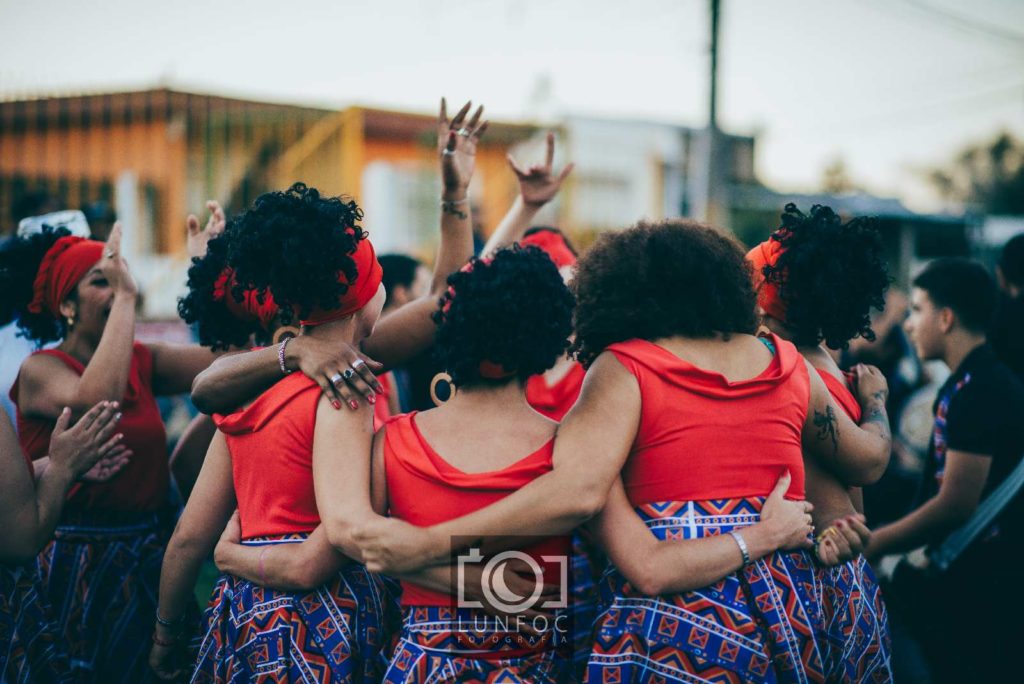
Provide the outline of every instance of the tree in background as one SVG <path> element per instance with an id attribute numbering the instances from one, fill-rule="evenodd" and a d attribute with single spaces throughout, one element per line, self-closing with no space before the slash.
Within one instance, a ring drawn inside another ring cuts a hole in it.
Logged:
<path id="1" fill-rule="evenodd" d="M 961 151 L 947 168 L 932 170 L 928 177 L 944 198 L 949 200 L 989 214 L 1010 215 L 1024 215 L 1024 143 L 1008 132 L 1002 132 L 989 142 L 970 145 Z"/>
<path id="2" fill-rule="evenodd" d="M 830 194 L 844 194 L 854 192 L 860 189 L 857 184 L 853 181 L 845 160 L 841 157 L 836 156 L 823 168 L 821 184 L 823 192 Z"/>

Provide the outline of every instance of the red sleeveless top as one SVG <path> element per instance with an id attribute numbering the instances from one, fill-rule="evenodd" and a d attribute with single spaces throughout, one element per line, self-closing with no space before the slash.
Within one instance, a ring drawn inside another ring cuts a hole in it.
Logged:
<path id="1" fill-rule="evenodd" d="M 526 382 L 526 395 L 528 403 L 538 412 L 556 421 L 560 422 L 575 403 L 580 393 L 585 373 L 581 364 L 574 362 L 570 370 L 553 386 L 548 385 L 543 374 L 532 376 Z"/>
<path id="2" fill-rule="evenodd" d="M 153 365 L 151 352 L 144 344 L 134 342 L 128 382 L 124 397 L 120 400 L 122 417 L 116 431 L 124 434 L 122 443 L 134 452 L 122 470 L 106 483 L 78 483 L 71 489 L 68 500 L 68 510 L 98 510 L 124 512 L 150 512 L 158 509 L 165 503 L 170 482 L 166 434 L 152 388 Z M 32 461 L 46 456 L 55 420 L 24 416 L 18 405 L 17 418 L 20 444 Z M 56 357 L 80 376 L 86 369 L 77 359 L 55 348 L 34 352 Z M 15 382 L 9 394 L 17 406 L 19 382 Z"/>
<path id="3" fill-rule="evenodd" d="M 844 411 L 854 422 L 859 424 L 862 418 L 862 410 L 860 404 L 854 396 L 845 382 L 841 381 L 829 372 L 821 369 L 816 369 L 823 380 L 829 392 L 833 398 Z"/>
<path id="4" fill-rule="evenodd" d="M 384 458 L 390 510 L 391 515 L 417 526 L 429 526 L 466 515 L 498 501 L 552 469 L 553 438 L 536 451 L 500 470 L 477 473 L 467 473 L 449 464 L 424 439 L 415 424 L 416 411 L 393 418 L 385 427 Z M 550 537 L 521 550 L 541 564 L 547 582 L 557 584 L 559 567 L 555 564 L 543 561 L 541 555 L 565 557 L 569 548 L 568 537 Z M 402 606 L 452 606 L 455 596 L 437 592 L 403 581 Z"/>
<path id="5" fill-rule="evenodd" d="M 312 532 L 320 523 L 315 498 L 312 465 L 313 439 L 317 408 L 321 394 L 320 387 L 311 379 L 299 372 L 285 377 L 261 395 L 249 406 L 228 415 L 214 415 L 215 424 L 225 436 L 232 460 L 233 479 L 243 538 L 305 532 Z"/>
<path id="6" fill-rule="evenodd" d="M 621 476 L 632 505 L 661 501 L 686 501 L 767 496 L 787 468 L 793 478 L 787 497 L 795 500 L 804 498 L 804 475 L 801 436 L 810 397 L 810 383 L 804 360 L 792 344 L 771 335 L 776 352 L 767 368 L 754 378 L 731 382 L 719 373 L 698 368 L 656 344 L 638 339 L 611 345 L 607 348 L 638 381 L 642 399 L 641 418 L 638 433 Z"/>

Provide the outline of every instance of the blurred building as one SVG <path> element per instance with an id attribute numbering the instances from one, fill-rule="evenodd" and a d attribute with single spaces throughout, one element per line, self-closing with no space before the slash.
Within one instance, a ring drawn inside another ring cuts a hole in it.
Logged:
<path id="1" fill-rule="evenodd" d="M 427 250 L 435 242 L 439 215 L 435 116 L 357 107 L 336 110 L 276 104 L 159 89 L 141 91 L 0 102 L 0 205 L 4 210 L 4 233 L 12 231 L 13 217 L 6 214 L 25 193 L 45 188 L 63 206 L 75 208 L 102 201 L 113 207 L 126 228 L 126 250 L 144 289 L 148 317 L 172 317 L 185 279 L 185 216 L 203 211 L 207 198 L 218 199 L 230 213 L 241 210 L 263 191 L 283 188 L 300 180 L 331 194 L 347 194 L 357 199 L 366 212 L 365 227 L 373 236 L 378 250 Z M 506 169 L 505 155 L 510 146 L 531 136 L 532 127 L 492 122 L 478 154 L 477 176 L 470 192 L 479 216 L 496 223 L 514 196 L 515 180 Z"/>

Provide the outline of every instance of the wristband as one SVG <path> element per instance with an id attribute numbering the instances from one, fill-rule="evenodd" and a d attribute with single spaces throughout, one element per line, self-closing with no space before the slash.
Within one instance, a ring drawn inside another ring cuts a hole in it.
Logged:
<path id="1" fill-rule="evenodd" d="M 155 612 L 155 618 L 157 623 L 169 629 L 174 629 L 180 627 L 184 623 L 185 619 L 184 615 L 173 621 L 162 618 L 159 612 L 159 608 Z"/>
<path id="2" fill-rule="evenodd" d="M 751 560 L 747 545 L 741 534 L 734 530 L 727 533 L 734 539 L 742 554 L 744 567 L 750 564 Z"/>
<path id="3" fill-rule="evenodd" d="M 288 337 L 281 342 L 278 351 L 278 356 L 279 366 L 283 374 L 286 375 L 290 374 L 294 371 L 288 369 L 285 362 L 285 354 L 287 345 L 292 338 Z"/>

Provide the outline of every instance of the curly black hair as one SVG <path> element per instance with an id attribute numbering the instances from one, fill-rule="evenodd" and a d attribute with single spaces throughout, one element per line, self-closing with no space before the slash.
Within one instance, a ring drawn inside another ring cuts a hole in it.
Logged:
<path id="1" fill-rule="evenodd" d="M 509 382 L 513 377 L 521 382 L 552 367 L 567 348 L 572 326 L 573 298 L 550 258 L 539 248 L 513 245 L 498 251 L 488 260 L 472 259 L 469 267 L 448 276 L 449 289 L 440 301 L 440 308 L 433 315 L 436 324 L 435 357 L 451 376 L 454 386 Z M 493 380 L 480 377 L 480 364 L 487 360 L 516 373 L 506 380 Z"/>
<path id="2" fill-rule="evenodd" d="M 578 262 L 571 286 L 577 301 L 575 319 L 576 339 L 571 349 L 583 366 L 589 366 L 606 347 L 614 343 L 637 338 L 649 340 L 671 336 L 706 338 L 719 334 L 727 337 L 733 333 L 755 333 L 757 323 L 750 267 L 738 242 L 714 228 L 685 219 L 673 219 L 657 223 L 641 222 L 626 230 L 604 233 Z"/>
<path id="3" fill-rule="evenodd" d="M 258 321 L 240 319 L 229 310 L 223 300 L 218 300 L 214 295 L 215 287 L 228 265 L 228 255 L 232 242 L 239 234 L 237 222 L 231 222 L 221 235 L 209 241 L 206 255 L 201 258 L 194 258 L 188 271 L 187 294 L 178 300 L 178 313 L 186 323 L 195 325 L 201 345 L 210 347 L 214 351 L 235 346 L 245 346 L 254 335 L 260 342 L 267 336 Z M 243 301 L 239 287 L 234 287 L 226 295 L 234 297 L 236 301 Z M 282 318 L 290 318 L 291 310 L 281 311 Z"/>
<path id="4" fill-rule="evenodd" d="M 355 262 L 351 256 L 367 234 L 358 226 L 363 214 L 355 201 L 340 197 L 323 197 L 318 190 L 296 182 L 286 191 L 269 192 L 259 196 L 251 208 L 231 220 L 225 232 L 231 234 L 226 243 L 226 262 L 234 271 L 236 283 L 232 294 L 240 302 L 243 290 L 254 289 L 261 294 L 269 291 L 286 318 L 292 311 L 299 319 L 307 317 L 316 308 L 332 309 L 347 291 L 348 285 L 338 280 L 341 272 L 350 283 L 357 277 Z"/>
<path id="5" fill-rule="evenodd" d="M 66 333 L 65 322 L 45 310 L 38 314 L 26 310 L 33 298 L 33 285 L 43 257 L 58 239 L 72 234 L 67 228 L 54 228 L 45 225 L 41 232 L 25 237 L 14 238 L 5 242 L 0 252 L 0 325 L 6 325 L 17 319 L 20 335 L 33 341 L 40 347 L 47 343 L 63 338 Z M 77 296 L 73 290 L 71 298 Z"/>
<path id="6" fill-rule="evenodd" d="M 891 281 L 888 272 L 876 219 L 868 217 L 858 217 L 844 223 L 830 207 L 813 205 L 808 216 L 791 203 L 787 203 L 781 216 L 782 224 L 770 239 L 780 242 L 782 251 L 774 267 L 765 265 L 763 273 L 767 281 L 778 284 L 786 310 L 786 326 L 793 334 L 792 342 L 800 346 L 815 346 L 823 341 L 831 349 L 845 349 L 851 339 L 861 336 L 870 341 L 876 339 L 870 323 L 870 308 L 883 309 L 885 292 Z"/>

